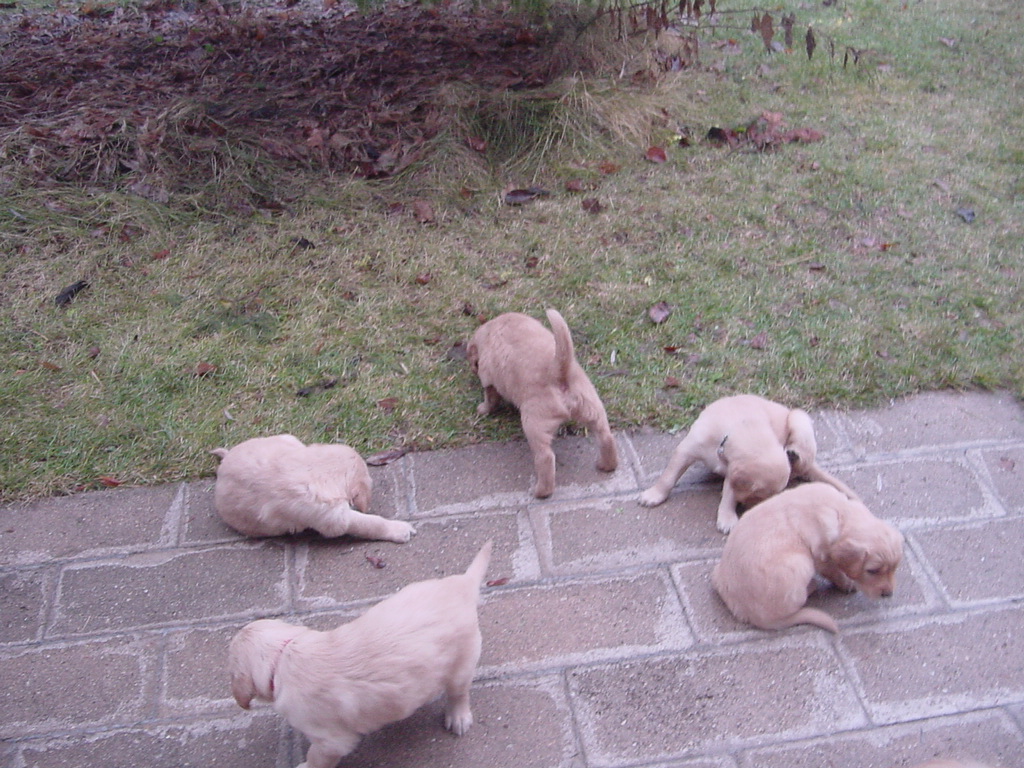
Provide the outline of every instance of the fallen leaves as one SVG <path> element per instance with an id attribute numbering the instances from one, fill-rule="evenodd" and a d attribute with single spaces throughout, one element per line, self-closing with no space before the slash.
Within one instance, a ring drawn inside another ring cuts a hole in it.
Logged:
<path id="1" fill-rule="evenodd" d="M 371 455 L 365 459 L 366 464 L 370 466 L 385 466 L 401 458 L 411 450 L 407 447 L 403 446 L 394 448 Z"/>
<path id="2" fill-rule="evenodd" d="M 511 206 L 518 206 L 530 202 L 539 197 L 546 197 L 551 194 L 548 190 L 537 186 L 531 186 L 527 188 L 518 188 L 507 191 L 504 196 L 504 203 Z"/>
<path id="3" fill-rule="evenodd" d="M 766 111 L 745 125 L 727 129 L 716 127 L 710 128 L 707 134 L 707 140 L 715 144 L 728 146 L 733 149 L 751 149 L 755 151 L 769 151 L 789 143 L 812 143 L 822 140 L 826 134 L 815 129 L 804 127 L 793 129 L 788 128 L 782 115 L 776 112 Z"/>
<path id="4" fill-rule="evenodd" d="M 60 291 L 55 298 L 55 304 L 59 307 L 65 307 L 83 290 L 89 287 L 89 283 L 84 280 L 79 280 Z"/>
<path id="5" fill-rule="evenodd" d="M 668 158 L 667 154 L 664 148 L 659 146 L 650 146 L 645 154 L 645 159 L 649 162 L 659 164 L 667 162 Z"/>
<path id="6" fill-rule="evenodd" d="M 659 301 L 648 310 L 648 315 L 653 323 L 658 324 L 664 323 L 672 313 L 673 307 L 665 301 Z"/>

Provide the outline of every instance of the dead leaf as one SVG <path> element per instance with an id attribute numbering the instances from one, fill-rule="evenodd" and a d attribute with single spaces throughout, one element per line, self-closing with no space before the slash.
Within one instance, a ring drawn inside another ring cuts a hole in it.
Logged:
<path id="1" fill-rule="evenodd" d="M 492 587 L 501 586 L 506 584 L 510 581 L 509 577 L 502 577 L 497 579 L 489 580 L 485 583 L 487 587 Z"/>
<path id="2" fill-rule="evenodd" d="M 80 280 L 63 289 L 55 298 L 55 304 L 59 307 L 67 306 L 77 295 L 81 291 L 89 287 L 89 283 L 84 280 Z"/>
<path id="3" fill-rule="evenodd" d="M 400 401 L 395 397 L 388 397 L 377 401 L 377 406 L 387 413 L 393 412 Z"/>
<path id="4" fill-rule="evenodd" d="M 374 567 L 378 569 L 382 569 L 386 567 L 386 563 L 382 558 L 374 556 L 367 554 L 363 555 L 367 561 Z"/>
<path id="5" fill-rule="evenodd" d="M 679 379 L 673 376 L 670 376 L 665 379 L 664 388 L 669 389 L 677 389 L 681 387 L 681 383 Z"/>
<path id="6" fill-rule="evenodd" d="M 582 200 L 581 205 L 584 210 L 592 214 L 598 214 L 605 208 L 597 198 L 586 198 Z"/>
<path id="7" fill-rule="evenodd" d="M 215 365 L 204 362 L 200 362 L 195 367 L 191 373 L 196 377 L 205 377 L 211 375 L 217 370 L 217 366 Z"/>
<path id="8" fill-rule="evenodd" d="M 98 482 L 102 485 L 106 487 L 116 487 L 122 484 L 122 481 L 121 481 L 109 476 L 102 476 L 98 478 Z"/>
<path id="9" fill-rule="evenodd" d="M 164 249 L 153 254 L 152 259 L 155 260 L 162 260 L 167 258 L 171 253 L 170 249 Z"/>
<path id="10" fill-rule="evenodd" d="M 748 342 L 751 349 L 761 350 L 765 349 L 768 343 L 768 336 L 766 332 L 761 332 Z"/>
<path id="11" fill-rule="evenodd" d="M 645 155 L 646 160 L 653 163 L 659 164 L 667 162 L 667 155 L 664 148 L 657 146 L 650 146 Z"/>
<path id="12" fill-rule="evenodd" d="M 610 175 L 618 172 L 621 168 L 621 166 L 609 161 L 606 161 L 599 164 L 598 169 L 603 175 Z"/>
<path id="13" fill-rule="evenodd" d="M 47 361 L 40 362 L 41 367 L 48 371 L 55 372 L 59 372 L 63 369 L 57 365 Z"/>
<path id="14" fill-rule="evenodd" d="M 90 359 L 94 359 L 99 356 L 101 352 L 100 347 L 94 345 L 90 347 L 87 351 L 87 355 Z"/>
<path id="15" fill-rule="evenodd" d="M 565 187 L 566 191 L 578 193 L 589 191 L 592 191 L 598 187 L 596 183 L 579 179 L 574 179 L 566 182 Z"/>
<path id="16" fill-rule="evenodd" d="M 487 142 L 482 138 L 473 136 L 468 138 L 467 142 L 470 148 L 477 152 L 482 153 L 486 151 L 487 147 Z"/>
<path id="17" fill-rule="evenodd" d="M 430 283 L 432 279 L 432 273 L 428 272 L 424 272 L 417 275 L 415 279 L 415 282 L 420 285 L 426 285 Z"/>
<path id="18" fill-rule="evenodd" d="M 408 453 L 410 448 L 402 446 L 371 455 L 364 460 L 370 466 L 385 466 L 399 459 Z"/>
<path id="19" fill-rule="evenodd" d="M 542 188 L 533 186 L 523 189 L 514 189 L 507 192 L 504 197 L 504 202 L 509 205 L 521 205 L 531 201 L 538 197 L 543 197 L 548 196 L 550 192 Z"/>
<path id="20" fill-rule="evenodd" d="M 422 224 L 433 223 L 435 219 L 433 208 L 426 200 L 417 200 L 412 203 L 413 209 L 413 214 L 416 220 Z"/>
<path id="21" fill-rule="evenodd" d="M 938 37 L 939 41 L 947 47 L 951 49 L 956 49 L 958 45 L 958 41 L 956 38 L 942 37 Z"/>
<path id="22" fill-rule="evenodd" d="M 648 314 L 651 320 L 656 324 L 661 324 L 671 315 L 673 308 L 671 305 L 664 301 L 659 301 L 649 309 Z"/>

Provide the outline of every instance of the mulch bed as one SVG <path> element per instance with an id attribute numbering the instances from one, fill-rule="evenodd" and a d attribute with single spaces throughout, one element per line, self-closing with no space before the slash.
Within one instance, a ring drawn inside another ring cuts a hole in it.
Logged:
<path id="1" fill-rule="evenodd" d="M 558 74 L 550 36 L 515 16 L 493 9 L 401 4 L 373 13 L 278 6 L 255 10 L 228 10 L 212 1 L 193 8 L 177 4 L 155 3 L 129 10 L 87 2 L 74 12 L 22 13 L 2 9 L 0 19 L 0 157 L 5 165 L 18 164 L 40 180 L 117 186 L 123 179 L 144 196 L 162 200 L 182 179 L 187 166 L 233 142 L 277 161 L 323 167 L 373 177 L 394 174 L 421 156 L 425 143 L 451 122 L 437 95 L 443 84 L 457 82 L 485 92 L 542 87 Z"/>

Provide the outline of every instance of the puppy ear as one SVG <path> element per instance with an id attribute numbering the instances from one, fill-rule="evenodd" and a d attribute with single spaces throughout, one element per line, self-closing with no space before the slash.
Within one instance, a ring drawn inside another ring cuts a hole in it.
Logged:
<path id="1" fill-rule="evenodd" d="M 867 548 L 861 543 L 851 538 L 843 538 L 835 544 L 831 552 L 832 559 L 843 573 L 855 580 L 862 578 L 866 561 L 869 554 Z"/>
<path id="2" fill-rule="evenodd" d="M 251 674 L 240 672 L 236 672 L 231 679 L 231 689 L 233 697 L 238 705 L 242 708 L 248 710 L 252 700 L 257 694 Z"/>

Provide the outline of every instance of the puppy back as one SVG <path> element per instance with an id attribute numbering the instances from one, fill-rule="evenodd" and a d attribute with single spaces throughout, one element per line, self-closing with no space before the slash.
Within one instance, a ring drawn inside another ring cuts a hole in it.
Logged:
<path id="1" fill-rule="evenodd" d="M 464 575 L 469 577 L 479 586 L 488 568 L 492 552 L 493 540 L 488 540 L 482 547 L 476 555 Z"/>
<path id="2" fill-rule="evenodd" d="M 564 384 L 568 382 L 570 370 L 575 358 L 574 346 L 569 328 L 561 314 L 556 309 L 548 309 L 546 313 L 555 341 L 557 374 L 560 382 Z"/>

